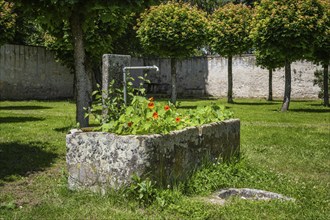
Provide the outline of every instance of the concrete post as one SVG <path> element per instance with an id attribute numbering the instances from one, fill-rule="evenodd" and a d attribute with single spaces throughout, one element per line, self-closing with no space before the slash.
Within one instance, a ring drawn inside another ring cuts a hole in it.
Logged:
<path id="1" fill-rule="evenodd" d="M 109 94 L 108 95 L 108 90 L 111 80 L 115 80 L 114 88 L 122 88 L 123 76 L 123 72 L 122 72 L 124 67 L 130 66 L 131 58 L 131 56 L 129 55 L 106 54 L 105 55 L 104 53 L 102 60 L 102 100 L 103 104 L 102 115 L 103 121 L 106 121 L 108 116 L 108 112 L 106 108 L 104 103 Z"/>

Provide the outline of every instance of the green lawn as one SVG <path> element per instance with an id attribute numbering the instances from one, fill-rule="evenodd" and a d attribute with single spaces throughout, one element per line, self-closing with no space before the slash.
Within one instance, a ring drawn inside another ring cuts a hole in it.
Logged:
<path id="1" fill-rule="evenodd" d="M 270 102 L 254 99 L 236 99 L 236 104 L 228 104 L 222 99 L 215 102 L 221 103 L 234 112 L 234 116 L 241 119 L 241 146 L 242 158 L 241 162 L 230 164 L 208 164 L 202 169 L 197 171 L 188 183 L 177 186 L 173 191 L 163 191 L 167 202 L 164 206 L 157 202 L 143 209 L 134 199 L 125 198 L 121 192 L 112 192 L 102 196 L 86 192 L 71 192 L 66 188 L 67 176 L 65 161 L 65 135 L 70 128 L 75 126 L 74 103 L 63 101 L 26 101 L 14 102 L 4 101 L 0 102 L 0 219 L 330 219 L 330 109 L 320 105 L 320 101 L 291 101 L 290 112 L 280 113 L 281 101 Z M 266 201 L 251 201 L 234 198 L 223 206 L 204 201 L 212 192 L 224 187 L 246 187 L 262 189 L 277 192 L 295 198 L 296 202 Z M 181 111 L 200 105 L 207 105 L 211 101 L 205 100 L 181 100 Z"/>

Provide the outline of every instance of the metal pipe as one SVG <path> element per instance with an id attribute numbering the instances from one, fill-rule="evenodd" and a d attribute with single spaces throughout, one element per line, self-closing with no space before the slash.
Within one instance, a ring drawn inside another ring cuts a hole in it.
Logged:
<path id="1" fill-rule="evenodd" d="M 126 79 L 127 71 L 130 70 L 149 70 L 153 69 L 157 71 L 158 72 L 159 72 L 159 68 L 155 65 L 151 66 L 138 66 L 124 67 L 123 70 L 123 80 L 124 90 L 123 88 L 124 96 L 124 102 L 126 106 L 127 104 L 127 83 Z"/>
<path id="2" fill-rule="evenodd" d="M 146 69 L 155 69 L 158 73 L 159 69 L 156 65 L 152 65 L 154 66 L 137 66 L 125 67 L 123 68 L 123 72 L 125 72 L 125 70 L 131 70 Z"/>

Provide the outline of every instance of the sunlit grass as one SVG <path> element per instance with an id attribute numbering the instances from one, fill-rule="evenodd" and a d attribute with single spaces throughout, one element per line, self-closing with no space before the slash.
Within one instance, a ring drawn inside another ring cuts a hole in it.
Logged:
<path id="1" fill-rule="evenodd" d="M 197 172 L 191 181 L 187 183 L 185 189 L 179 189 L 184 193 L 178 201 L 164 208 L 154 205 L 148 208 L 140 208 L 136 202 L 124 198 L 118 193 L 111 193 L 105 196 L 96 195 L 88 192 L 71 192 L 66 188 L 65 136 L 69 129 L 75 126 L 74 103 L 66 101 L 55 101 L 45 102 L 33 101 L 11 102 L 0 102 L 0 219 L 144 219 L 279 219 L 330 219 L 330 109 L 320 105 L 320 101 L 292 101 L 290 107 L 290 112 L 280 113 L 281 101 L 270 102 L 256 99 L 237 99 L 235 104 L 227 104 L 224 99 L 212 101 L 222 104 L 234 112 L 234 116 L 241 119 L 241 150 L 243 158 L 242 162 L 228 167 L 221 165 L 208 166 Z M 224 206 L 209 204 L 201 198 L 222 187 L 243 187 L 258 188 L 278 192 L 295 198 L 297 202 L 253 202 L 234 199 Z M 179 110 L 182 111 L 200 105 L 208 105 L 211 100 L 182 100 Z"/>

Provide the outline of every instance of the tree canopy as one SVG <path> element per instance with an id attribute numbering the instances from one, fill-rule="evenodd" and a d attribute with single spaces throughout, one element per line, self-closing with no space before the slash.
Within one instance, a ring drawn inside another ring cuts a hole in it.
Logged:
<path id="1" fill-rule="evenodd" d="M 323 15 L 323 11 L 322 7 L 317 0 L 289 0 L 285 1 L 277 0 L 262 0 L 261 3 L 256 6 L 255 15 L 252 24 L 252 29 L 251 36 L 254 41 L 254 46 L 257 51 L 264 56 L 269 56 L 273 57 L 277 60 L 283 62 L 287 60 L 291 62 L 301 59 L 312 51 L 312 46 L 316 41 L 316 36 L 322 31 L 320 28 L 320 19 Z"/>
<path id="2" fill-rule="evenodd" d="M 244 53 L 252 47 L 252 42 L 249 36 L 251 25 L 250 27 L 250 23 L 252 16 L 252 12 L 250 8 L 242 4 L 234 4 L 230 3 L 218 9 L 212 14 L 210 24 L 209 26 L 210 40 L 209 42 L 212 49 L 219 54 L 223 56 L 227 57 Z"/>
<path id="3" fill-rule="evenodd" d="M 15 25 L 16 15 L 13 10 L 14 6 L 14 3 L 9 2 L 2 0 L 0 0 L 0 45 L 1 45 L 8 42 L 9 40 L 13 38 L 15 32 L 14 29 Z"/>
<path id="4" fill-rule="evenodd" d="M 236 0 L 206 0 L 208 1 L 202 0 L 184 0 L 184 2 L 191 3 L 189 4 L 195 5 L 200 9 L 208 13 L 208 14 L 212 14 L 215 10 L 230 2 L 234 2 Z M 177 0 L 180 1 L 182 0 Z"/>
<path id="5" fill-rule="evenodd" d="M 163 57 L 172 57 L 179 58 L 188 57 L 194 54 L 196 49 L 204 44 L 206 39 L 206 14 L 192 5 L 173 2 L 169 2 L 165 4 L 163 3 L 157 6 L 153 6 L 142 14 L 138 24 L 137 34 L 143 47 L 151 54 L 156 54 Z"/>
<path id="6" fill-rule="evenodd" d="M 329 75 L 330 53 L 330 2 L 326 0 L 319 0 L 322 5 L 324 9 L 324 14 L 319 23 L 320 25 L 323 29 L 322 34 L 318 35 L 317 37 L 317 41 L 314 47 L 313 52 L 310 59 L 316 63 L 321 64 L 323 67 L 323 105 L 325 106 L 329 106 Z"/>
<path id="7" fill-rule="evenodd" d="M 324 64 L 329 65 L 330 55 L 330 2 L 326 0 L 319 0 L 322 5 L 324 13 L 323 14 L 318 23 L 322 30 L 319 35 L 316 36 L 317 40 L 313 51 L 312 58 L 315 61 L 321 63 L 323 66 Z"/>

